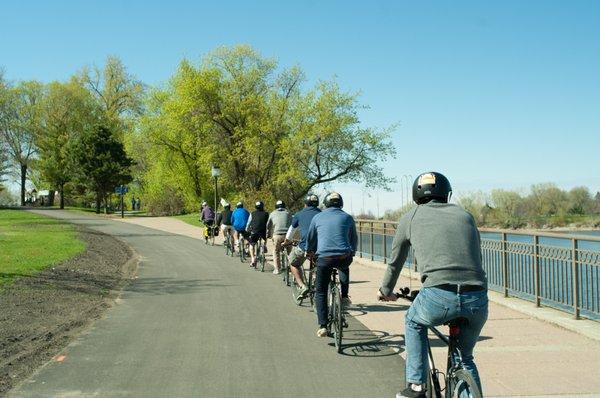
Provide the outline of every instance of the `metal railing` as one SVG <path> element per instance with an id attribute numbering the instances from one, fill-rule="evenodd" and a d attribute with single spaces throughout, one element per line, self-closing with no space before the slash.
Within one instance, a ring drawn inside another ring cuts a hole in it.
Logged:
<path id="1" fill-rule="evenodd" d="M 576 319 L 584 317 L 600 321 L 600 238 L 589 236 L 573 236 L 555 233 L 527 232 L 481 228 L 481 236 L 482 263 L 487 275 L 489 288 L 503 293 L 505 297 L 515 297 L 531 301 L 538 307 L 542 305 L 573 313 Z M 388 262 L 391 255 L 393 238 L 398 222 L 366 220 L 356 220 L 359 246 L 357 255 L 375 261 Z M 417 265 L 411 252 L 406 263 L 418 270 Z"/>

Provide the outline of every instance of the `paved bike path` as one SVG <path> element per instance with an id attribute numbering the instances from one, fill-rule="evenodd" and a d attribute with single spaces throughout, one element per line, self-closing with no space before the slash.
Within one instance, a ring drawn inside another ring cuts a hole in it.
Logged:
<path id="1" fill-rule="evenodd" d="M 404 384 L 402 359 L 358 321 L 351 318 L 344 355 L 337 354 L 329 339 L 317 339 L 315 315 L 307 308 L 293 306 L 288 289 L 274 275 L 253 271 L 236 259 L 225 257 L 220 246 L 210 247 L 192 238 L 72 212 L 46 211 L 47 215 L 59 217 L 120 238 L 132 246 L 142 257 L 137 277 L 125 290 L 113 308 L 63 351 L 63 362 L 52 361 L 10 393 L 9 397 L 110 397 L 133 396 L 156 397 L 303 397 L 339 396 L 352 397 L 393 396 Z"/>

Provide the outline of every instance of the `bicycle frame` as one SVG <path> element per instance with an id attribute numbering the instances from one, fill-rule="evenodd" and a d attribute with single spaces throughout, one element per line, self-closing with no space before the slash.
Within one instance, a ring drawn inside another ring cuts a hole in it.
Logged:
<path id="1" fill-rule="evenodd" d="M 454 385 L 450 385 L 456 373 L 464 370 L 463 359 L 458 339 L 461 329 L 461 320 L 458 318 L 445 323 L 449 328 L 449 333 L 447 336 L 434 326 L 428 326 L 428 330 L 434 333 L 442 342 L 448 346 L 446 374 L 438 370 L 435 365 L 429 339 L 427 339 L 427 346 L 429 366 L 429 379 L 432 383 L 428 388 L 428 396 L 436 398 L 448 397 L 452 397 Z M 415 291 L 411 292 L 408 288 L 403 288 L 400 293 L 396 293 L 396 296 L 404 298 L 412 302 L 416 297 Z M 441 387 L 439 374 L 443 374 L 444 388 Z M 477 390 L 477 397 L 481 393 Z M 444 396 L 441 392 L 445 392 Z"/>

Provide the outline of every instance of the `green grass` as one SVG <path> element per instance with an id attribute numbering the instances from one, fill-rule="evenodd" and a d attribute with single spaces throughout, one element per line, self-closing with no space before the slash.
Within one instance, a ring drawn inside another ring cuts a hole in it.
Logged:
<path id="1" fill-rule="evenodd" d="M 199 216 L 196 212 L 191 214 L 186 214 L 182 215 L 174 216 L 173 217 L 181 220 L 191 225 L 199 227 L 204 227 L 204 224 L 199 221 Z"/>
<path id="2" fill-rule="evenodd" d="M 86 249 L 86 244 L 78 239 L 74 226 L 64 222 L 20 210 L 0 210 L 0 287 L 9 283 L 21 276 L 30 276 L 44 269 L 74 257 Z"/>

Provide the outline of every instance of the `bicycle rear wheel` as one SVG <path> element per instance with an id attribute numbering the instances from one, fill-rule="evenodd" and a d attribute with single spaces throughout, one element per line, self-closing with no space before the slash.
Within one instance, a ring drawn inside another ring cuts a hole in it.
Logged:
<path id="1" fill-rule="evenodd" d="M 307 286 L 309 290 L 309 297 L 311 308 L 315 311 L 316 311 L 315 307 L 314 294 L 315 280 L 316 276 L 314 268 L 310 268 L 308 272 L 308 277 L 306 278 Z"/>
<path id="2" fill-rule="evenodd" d="M 478 386 L 470 372 L 465 369 L 460 369 L 452 373 L 449 379 L 448 387 L 452 398 L 481 398 L 482 396 Z"/>
<path id="3" fill-rule="evenodd" d="M 240 260 L 242 262 L 246 261 L 245 260 L 245 253 L 244 242 L 242 238 L 241 237 L 238 243 L 238 248 Z"/>
<path id="4" fill-rule="evenodd" d="M 290 276 L 290 266 L 288 258 L 284 249 L 280 254 L 280 261 L 281 269 L 283 273 L 283 279 L 286 286 L 290 286 L 291 285 Z"/>
<path id="5" fill-rule="evenodd" d="M 335 344 L 338 353 L 341 353 L 342 349 L 343 325 L 344 321 L 341 300 L 341 296 L 338 285 L 335 285 L 332 290 L 332 302 L 333 328 L 333 332 Z"/>
<path id="6" fill-rule="evenodd" d="M 258 260 L 261 272 L 265 272 L 264 271 L 266 260 L 265 249 L 263 240 L 258 242 L 260 243 L 257 243 L 258 256 Z"/>

